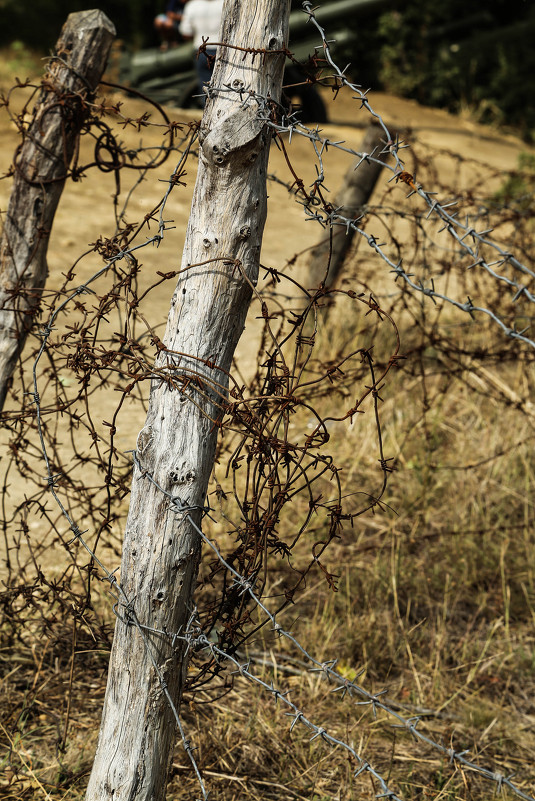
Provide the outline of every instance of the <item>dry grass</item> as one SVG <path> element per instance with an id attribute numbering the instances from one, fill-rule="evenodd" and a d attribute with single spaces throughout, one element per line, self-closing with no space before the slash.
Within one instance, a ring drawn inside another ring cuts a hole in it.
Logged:
<path id="1" fill-rule="evenodd" d="M 398 469 L 390 479 L 386 500 L 391 508 L 357 520 L 328 551 L 325 561 L 328 571 L 339 575 L 337 593 L 330 591 L 320 569 L 311 578 L 297 605 L 286 612 L 284 623 L 319 660 L 338 659 L 340 671 L 350 679 L 363 669 L 359 682 L 375 691 L 387 687 L 389 700 L 407 717 L 422 715 L 421 729 L 441 743 L 469 749 L 475 761 L 506 774 L 514 773 L 524 790 L 532 793 L 535 752 L 533 689 L 535 579 L 533 557 L 534 416 L 511 404 L 508 394 L 515 391 L 524 401 L 533 395 L 533 377 L 513 363 L 480 372 L 476 364 L 456 378 L 428 363 L 426 384 L 402 371 L 386 383 L 383 423 L 388 453 L 397 455 Z M 240 679 L 224 701 L 193 713 L 190 725 L 198 732 L 201 759 L 217 798 L 371 799 L 378 790 L 361 778 L 354 780 L 345 756 L 312 742 L 298 726 L 289 734 L 290 720 L 273 704 Z M 479 777 L 452 769 L 436 752 L 419 744 L 348 700 L 336 700 L 327 686 L 300 661 L 288 661 L 288 649 L 267 636 L 249 646 L 253 662 L 262 654 L 260 673 L 291 692 L 292 699 L 312 720 L 358 748 L 406 798 L 488 799 L 494 790 Z M 337 461 L 343 464 L 347 489 L 367 487 L 376 463 L 373 421 L 365 416 L 336 439 Z M 169 797 L 182 799 L 184 760 L 180 760 L 180 783 Z M 507 389 L 501 397 L 490 391 L 501 383 Z M 281 576 L 273 575 L 274 594 Z"/>
<path id="2" fill-rule="evenodd" d="M 363 669 L 359 682 L 372 691 L 387 687 L 389 700 L 406 716 L 421 715 L 420 728 L 440 742 L 470 751 L 476 762 L 515 777 L 526 792 L 533 792 L 534 734 L 535 589 L 533 504 L 535 427 L 533 417 L 507 400 L 512 391 L 525 401 L 533 391 L 533 377 L 510 362 L 480 371 L 477 365 L 456 378 L 437 370 L 424 387 L 433 403 L 425 410 L 422 382 L 402 371 L 389 381 L 382 415 L 388 452 L 397 455 L 398 469 L 391 478 L 386 499 L 391 509 L 358 519 L 328 551 L 327 568 L 339 576 L 335 593 L 329 589 L 321 571 L 311 574 L 298 604 L 285 612 L 282 621 L 320 659 L 338 658 L 340 671 L 350 679 Z M 107 654 L 103 642 L 110 638 L 111 620 L 77 620 L 75 640 L 69 620 L 43 633 L 38 622 L 12 634 L 10 645 L 2 648 L 4 772 L 2 797 L 10 801 L 33 798 L 81 799 L 94 748 L 105 681 Z M 368 779 L 354 779 L 345 755 L 309 738 L 298 726 L 289 732 L 290 721 L 282 709 L 241 678 L 230 692 L 214 702 L 204 693 L 184 705 L 184 719 L 199 749 L 197 758 L 214 796 L 223 799 L 371 799 L 377 791 Z M 291 692 L 292 699 L 312 720 L 353 745 L 408 799 L 487 799 L 494 790 L 482 778 L 452 769 L 442 757 L 349 700 L 341 700 L 289 650 L 262 631 L 247 647 L 258 674 Z M 372 426 L 365 416 L 338 438 L 336 451 L 350 488 L 369 484 L 375 458 Z M 174 758 L 169 797 L 174 801 L 195 796 L 195 783 L 180 745 Z M 302 543 L 294 561 L 305 558 L 311 543 Z M 270 577 L 274 594 L 286 568 Z M 501 384 L 508 390 L 500 396 L 490 390 Z M 110 609 L 104 598 L 94 608 Z"/>

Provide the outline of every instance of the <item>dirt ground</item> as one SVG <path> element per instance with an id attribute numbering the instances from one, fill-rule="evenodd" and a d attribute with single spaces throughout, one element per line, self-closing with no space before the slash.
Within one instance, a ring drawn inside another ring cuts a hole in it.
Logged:
<path id="1" fill-rule="evenodd" d="M 369 95 L 372 106 L 381 116 L 390 129 L 400 131 L 408 144 L 421 142 L 440 150 L 504 170 L 515 169 L 519 153 L 528 148 L 521 140 L 440 110 L 423 107 L 415 102 L 380 93 Z M 49 265 L 51 278 L 74 262 L 86 245 L 109 233 L 113 223 L 110 198 L 114 190 L 113 176 L 93 169 L 80 182 L 67 184 L 57 213 L 49 250 Z M 285 189 L 272 182 L 269 187 L 270 201 L 262 255 L 262 263 L 281 264 L 295 252 L 309 246 L 319 235 L 305 220 L 300 205 L 288 201 Z M 321 128 L 322 135 L 333 141 L 344 141 L 348 147 L 358 149 L 371 116 L 346 94 L 341 92 L 333 102 L 326 92 L 330 122 Z M 173 195 L 170 207 L 177 227 L 161 246 L 144 259 L 153 269 L 172 269 L 180 258 L 195 175 L 188 172 L 186 187 Z M 151 209 L 163 194 L 161 181 L 167 179 L 174 167 L 172 156 L 159 170 L 149 173 L 142 193 L 138 193 L 134 208 L 136 214 Z M 315 177 L 315 158 L 309 142 L 294 136 L 288 148 L 292 163 L 305 184 L 311 184 Z M 335 195 L 353 158 L 332 147 L 325 158 L 327 185 Z M 0 162 L 2 175 L 11 163 L 19 140 L 17 132 L 4 111 L 0 116 Z M 135 145 L 142 140 L 146 144 L 158 142 L 160 137 L 149 128 L 138 135 L 118 128 L 119 137 Z M 285 182 L 290 177 L 281 153 L 272 147 L 270 171 Z M 142 101 L 122 97 L 122 113 L 135 119 L 147 109 Z M 200 118 L 198 112 L 167 109 L 170 119 L 184 123 Z M 0 209 L 6 210 L 10 189 L 10 180 L 0 180 Z M 82 146 L 81 162 L 92 160 L 91 143 Z M 123 178 L 123 197 L 127 188 Z M 119 98 L 112 95 L 113 103 Z"/>

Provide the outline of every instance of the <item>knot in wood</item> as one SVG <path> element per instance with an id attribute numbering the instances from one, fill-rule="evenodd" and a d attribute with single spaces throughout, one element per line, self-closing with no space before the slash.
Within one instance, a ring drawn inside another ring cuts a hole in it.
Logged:
<path id="1" fill-rule="evenodd" d="M 256 107 L 252 105 L 245 106 L 241 105 L 221 120 L 209 133 L 202 144 L 202 153 L 207 162 L 215 167 L 225 166 L 234 155 L 238 163 L 245 164 L 255 160 L 259 153 L 264 142 L 262 135 L 265 123 L 258 116 Z"/>
<path id="2" fill-rule="evenodd" d="M 152 425 L 148 424 L 140 431 L 137 440 L 137 452 L 140 457 L 146 456 L 149 449 L 153 441 L 153 429 Z"/>

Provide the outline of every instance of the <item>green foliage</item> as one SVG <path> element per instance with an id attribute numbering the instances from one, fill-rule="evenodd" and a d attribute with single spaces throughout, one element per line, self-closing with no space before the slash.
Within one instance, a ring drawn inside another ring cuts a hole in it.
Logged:
<path id="1" fill-rule="evenodd" d="M 0 0 L 2 23 L 0 30 L 0 46 L 5 46 L 17 40 L 46 54 L 54 45 L 69 13 L 93 7 L 84 0 L 34 0 L 31 4 L 18 2 L 14 0 Z M 107 14 L 116 27 L 118 38 L 126 41 L 135 46 L 149 46 L 156 43 L 152 22 L 155 15 L 165 7 L 165 0 L 130 0 L 126 4 L 121 0 L 104 0 L 96 5 Z"/>
<path id="2" fill-rule="evenodd" d="M 519 211 L 527 211 L 533 208 L 535 192 L 535 155 L 525 152 L 518 157 L 518 171 L 508 175 L 503 185 L 495 194 L 493 200 L 499 205 L 506 205 L 511 206 Z"/>
<path id="3" fill-rule="evenodd" d="M 529 141 L 535 130 L 535 111 L 532 100 L 535 90 L 535 52 L 532 44 L 535 39 L 535 8 L 522 0 L 490 0 L 484 6 L 474 0 L 446 0 L 438 5 L 424 0 L 409 0 L 403 9 L 391 9 L 375 20 L 369 20 L 365 26 L 356 26 L 357 44 L 347 55 L 354 65 L 354 71 L 359 82 L 378 85 L 392 93 L 413 98 L 423 104 L 442 107 L 455 112 L 467 107 L 482 122 L 514 127 Z"/>
<path id="4" fill-rule="evenodd" d="M 39 73 L 42 69 L 42 64 L 40 60 L 24 43 L 19 40 L 15 40 L 11 44 L 2 54 L 2 63 L 0 67 L 0 77 L 6 77 L 11 83 L 14 75 L 22 79 L 28 76 Z"/>

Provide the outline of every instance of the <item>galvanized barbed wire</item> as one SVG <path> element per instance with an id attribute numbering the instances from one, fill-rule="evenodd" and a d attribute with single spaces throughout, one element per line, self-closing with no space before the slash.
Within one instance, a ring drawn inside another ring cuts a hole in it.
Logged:
<path id="1" fill-rule="evenodd" d="M 411 189 L 407 198 L 416 193 L 424 199 L 429 207 L 426 220 L 434 213 L 444 223 L 439 232 L 446 230 L 460 247 L 471 257 L 472 261 L 466 269 L 481 267 L 495 279 L 502 282 L 515 291 L 512 300 L 513 304 L 522 296 L 531 303 L 535 302 L 535 296 L 526 285 L 497 272 L 497 267 L 509 264 L 531 279 L 535 279 L 535 273 L 486 236 L 492 229 L 477 232 L 468 219 L 464 225 L 446 210 L 457 203 L 441 204 L 419 185 L 415 183 L 412 175 L 403 170 L 392 178 L 407 183 Z M 486 315 L 503 330 L 506 335 L 535 348 L 535 340 L 524 335 L 530 327 L 518 331 L 506 323 L 490 309 L 474 304 L 470 297 L 464 303 L 436 290 L 433 282 L 427 286 L 421 279 L 418 283 L 412 280 L 413 274 L 404 271 L 401 260 L 396 262 L 384 250 L 385 244 L 379 242 L 376 237 L 360 228 L 355 220 L 344 215 L 342 209 L 324 208 L 318 211 L 317 204 L 311 204 L 309 196 L 303 203 L 305 214 L 325 228 L 339 226 L 350 228 L 366 240 L 368 244 L 394 272 L 397 278 L 402 278 L 410 288 L 435 301 L 441 300 L 470 315 L 480 312 Z M 301 124 L 292 125 L 290 130 L 311 140 L 320 164 L 319 173 L 314 189 L 323 184 L 324 176 L 321 155 L 329 146 L 341 149 L 340 144 L 321 137 L 318 132 L 311 133 L 301 130 Z M 466 242 L 467 238 L 494 249 L 501 258 L 489 263 L 481 256 L 477 247 L 472 247 Z M 372 154 L 362 154 L 352 150 L 352 155 L 358 156 L 362 161 L 368 159 L 379 162 Z M 287 132 L 287 126 L 274 126 L 278 132 Z M 381 153 L 392 152 L 392 147 L 385 146 Z"/>
<path id="2" fill-rule="evenodd" d="M 281 109 L 281 122 L 273 121 L 273 101 L 243 89 L 237 90 L 231 87 L 210 87 L 208 94 L 222 93 L 237 94 L 248 102 L 253 96 L 258 105 L 258 117 L 278 134 L 288 134 L 290 144 L 292 135 L 300 135 L 312 143 L 318 161 L 317 174 L 309 193 L 300 185 L 305 199 L 301 202 L 308 218 L 317 222 L 324 228 L 339 226 L 352 229 L 363 238 L 398 278 L 402 278 L 409 287 L 434 301 L 441 300 L 472 316 L 478 312 L 487 315 L 508 336 L 535 349 L 535 340 L 525 335 L 531 326 L 519 331 L 505 323 L 498 314 L 484 306 L 476 305 L 469 296 L 467 301 L 462 302 L 436 290 L 433 281 L 427 286 L 423 280 L 417 282 L 412 280 L 414 274 L 405 272 L 402 260 L 393 261 L 377 238 L 361 229 L 355 220 L 344 215 L 342 209 L 334 209 L 321 198 L 325 177 L 322 155 L 332 147 L 359 158 L 355 170 L 364 160 L 384 164 L 377 156 L 377 151 L 367 154 L 344 146 L 344 141 L 334 141 L 322 136 L 319 129 L 311 130 Z M 396 165 L 384 165 L 394 174 L 391 180 L 400 181 L 408 185 L 410 190 L 406 197 L 416 194 L 423 199 L 428 207 L 426 219 L 436 215 L 442 224 L 439 232 L 446 230 L 457 244 L 472 260 L 466 270 L 481 267 L 492 277 L 515 291 L 512 299 L 513 303 L 523 296 L 530 303 L 535 302 L 535 296 L 526 285 L 497 271 L 497 267 L 509 265 L 531 279 L 535 279 L 535 272 L 521 262 L 487 236 L 493 229 L 477 232 L 468 218 L 464 224 L 447 210 L 456 205 L 456 201 L 442 204 L 419 184 L 415 183 L 413 175 L 404 170 L 398 155 L 399 150 L 409 145 L 395 141 L 390 137 L 378 155 L 391 154 L 396 161 Z M 480 256 L 479 245 L 487 246 L 497 252 L 499 258 L 491 262 Z M 343 75 L 343 84 L 360 93 L 365 98 L 359 87 L 351 83 Z M 363 106 L 375 117 L 379 116 L 370 108 L 367 99 L 363 99 Z M 467 242 L 468 237 L 478 244 L 474 247 Z"/>
<path id="3" fill-rule="evenodd" d="M 354 92 L 362 107 L 378 122 L 385 134 L 385 142 L 382 154 L 390 153 L 395 165 L 386 165 L 393 173 L 392 180 L 404 182 L 411 190 L 407 196 L 418 195 L 428 207 L 427 217 L 436 216 L 442 226 L 472 261 L 467 268 L 481 267 L 492 277 L 514 290 L 513 303 L 523 296 L 531 303 L 535 301 L 535 296 L 525 284 L 498 271 L 499 267 L 509 266 L 531 280 L 535 278 L 535 272 L 487 236 L 493 229 L 477 232 L 468 218 L 464 223 L 457 219 L 457 214 L 448 211 L 455 203 L 441 203 L 432 192 L 425 190 L 405 168 L 398 151 L 408 146 L 397 137 L 393 138 L 381 117 L 372 107 L 364 90 L 346 77 L 347 67 L 341 70 L 333 59 L 325 32 L 315 17 L 312 2 L 304 0 L 303 9 L 321 36 L 322 44 L 317 50 L 322 49 L 326 61 L 334 73 L 321 81 L 332 86 L 337 93 L 343 86 Z M 530 326 L 520 331 L 510 326 L 491 310 L 475 303 L 469 298 L 462 302 L 436 290 L 433 283 L 426 285 L 423 280 L 413 282 L 411 273 L 406 272 L 401 261 L 395 262 L 386 254 L 377 238 L 362 231 L 354 220 L 323 204 L 323 212 L 317 211 L 318 197 L 324 185 L 324 174 L 322 155 L 329 147 L 343 150 L 364 160 L 378 161 L 373 154 L 365 154 L 345 147 L 343 142 L 330 140 L 320 135 L 319 127 L 312 131 L 302 124 L 295 115 L 287 115 L 281 107 L 281 122 L 273 120 L 273 101 L 256 95 L 246 88 L 235 90 L 231 87 L 211 87 L 209 93 L 236 92 L 247 101 L 254 96 L 259 106 L 259 117 L 276 132 L 288 134 L 290 144 L 292 135 L 300 135 L 310 140 L 313 144 L 318 162 L 317 176 L 303 205 L 307 215 L 324 226 L 343 225 L 361 235 L 398 277 L 403 279 L 410 288 L 435 301 L 441 300 L 472 316 L 478 312 L 485 314 L 509 337 L 535 348 L 535 339 L 524 335 Z M 497 252 L 498 259 L 489 262 L 478 252 L 481 244 Z M 468 244 L 467 239 L 472 239 L 473 245 Z"/>
<path id="4" fill-rule="evenodd" d="M 363 238 L 398 278 L 402 278 L 409 287 L 434 301 L 441 300 L 472 316 L 478 312 L 486 315 L 509 337 L 535 349 L 535 340 L 525 335 L 531 326 L 519 331 L 502 320 L 500 316 L 487 307 L 475 304 L 470 297 L 465 301 L 460 301 L 436 290 L 432 280 L 428 286 L 422 279 L 418 282 L 412 280 L 414 274 L 405 272 L 402 260 L 394 261 L 384 249 L 386 244 L 378 241 L 377 237 L 364 231 L 353 218 L 345 216 L 342 209 L 335 209 L 321 197 L 325 178 L 322 155 L 330 148 L 335 148 L 359 158 L 355 170 L 364 160 L 384 164 L 374 153 L 362 153 L 354 149 L 345 147 L 343 141 L 334 141 L 322 136 L 319 129 L 311 130 L 291 116 L 286 116 L 283 109 L 281 122 L 273 121 L 273 100 L 255 95 L 259 117 L 278 134 L 288 134 L 290 144 L 292 135 L 302 136 L 312 143 L 318 163 L 317 174 L 309 193 L 299 184 L 305 198 L 301 202 L 308 218 L 317 222 L 324 228 L 340 226 L 353 230 Z M 404 170 L 398 155 L 399 150 L 409 145 L 395 141 L 389 136 L 388 140 L 378 155 L 391 154 L 397 165 L 384 165 L 394 174 L 391 180 L 400 181 L 408 185 L 410 190 L 406 197 L 416 194 L 423 199 L 428 207 L 426 219 L 436 215 L 442 225 L 438 232 L 447 231 L 457 244 L 471 259 L 467 271 L 479 266 L 496 280 L 514 290 L 513 303 L 522 297 L 531 303 L 535 302 L 535 295 L 529 290 L 527 285 L 498 271 L 498 267 L 509 265 L 531 279 L 535 279 L 535 272 L 521 262 L 487 236 L 493 229 L 477 232 L 469 219 L 464 224 L 447 210 L 456 205 L 456 201 L 441 203 L 419 184 L 415 183 L 413 175 Z M 210 87 L 209 93 L 225 93 L 245 95 L 247 100 L 251 99 L 253 93 L 226 87 Z M 342 75 L 342 84 L 361 93 L 364 106 L 374 117 L 378 117 L 359 88 Z M 487 246 L 497 252 L 499 258 L 491 262 L 480 256 L 479 245 Z M 468 237 L 477 245 L 472 246 L 466 241 Z"/>
<path id="5" fill-rule="evenodd" d="M 355 695 L 365 700 L 356 703 L 357 706 L 365 705 L 370 707 L 375 718 L 378 709 L 397 720 L 395 728 L 409 732 L 415 740 L 423 742 L 448 757 L 450 764 L 456 763 L 495 783 L 500 790 L 504 785 L 524 801 L 535 801 L 534 797 L 524 792 L 512 782 L 512 775 L 508 776 L 478 765 L 466 758 L 467 750 L 457 751 L 453 748 L 448 748 L 419 731 L 417 727 L 421 719 L 418 715 L 407 719 L 381 699 L 386 694 L 386 690 L 371 693 L 335 670 L 337 660 L 318 661 L 300 642 L 297 638 L 282 626 L 254 590 L 255 580 L 243 576 L 225 560 L 215 543 L 210 540 L 191 516 L 191 509 L 176 496 L 164 490 L 142 466 L 137 453 L 132 451 L 133 459 L 143 477 L 147 479 L 168 497 L 170 508 L 185 516 L 204 542 L 214 553 L 231 575 L 242 593 L 247 593 L 272 626 L 274 632 L 291 643 L 307 661 L 316 666 L 310 670 L 338 683 L 332 692 L 341 693 L 342 697 Z M 316 733 L 313 737 L 321 737 L 332 745 L 340 745 L 359 761 L 360 767 L 356 774 L 366 771 L 380 782 L 384 794 L 376 797 L 388 797 L 398 801 L 398 796 L 389 790 L 382 777 L 346 743 L 328 734 L 325 729 L 308 720 L 303 713 L 286 697 L 288 691 L 283 692 L 250 673 L 248 666 L 210 642 L 197 626 L 197 630 L 183 634 L 191 648 L 199 647 L 209 650 L 213 655 L 229 661 L 237 667 L 239 673 L 270 692 L 294 711 L 294 723 L 301 722 Z M 213 510 L 208 508 L 203 511 L 211 514 Z M 168 634 L 171 638 L 180 635 Z"/>
<path id="6" fill-rule="evenodd" d="M 358 764 L 358 768 L 353 772 L 354 778 L 366 773 L 376 780 L 382 792 L 376 794 L 375 798 L 387 798 L 393 801 L 403 801 L 390 787 L 381 774 L 366 760 L 361 757 L 352 746 L 343 740 L 332 735 L 326 728 L 315 723 L 295 704 L 288 697 L 289 691 L 280 691 L 272 682 L 268 683 L 250 671 L 250 663 L 242 663 L 235 657 L 219 648 L 202 634 L 194 635 L 191 631 L 188 640 L 192 648 L 207 650 L 217 662 L 229 662 L 237 668 L 234 672 L 273 696 L 275 703 L 279 702 L 287 707 L 291 711 L 284 714 L 293 718 L 289 729 L 290 733 L 298 723 L 313 733 L 309 742 L 320 739 L 333 748 L 339 747 L 353 758 Z"/>

